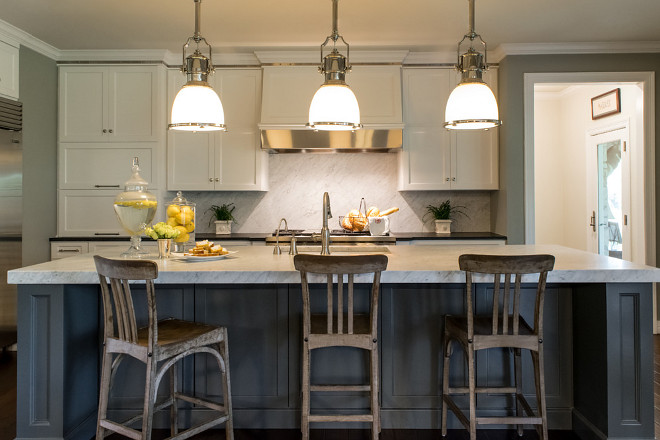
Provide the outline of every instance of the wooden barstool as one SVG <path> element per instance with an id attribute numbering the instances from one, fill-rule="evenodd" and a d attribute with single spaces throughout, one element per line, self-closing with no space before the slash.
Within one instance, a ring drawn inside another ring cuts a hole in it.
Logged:
<path id="1" fill-rule="evenodd" d="M 388 258 L 384 255 L 326 256 L 316 255 L 298 255 L 294 257 L 295 268 L 301 272 L 303 303 L 303 357 L 302 380 L 302 406 L 301 429 L 304 440 L 309 440 L 309 422 L 370 422 L 372 427 L 372 439 L 376 440 L 380 432 L 380 412 L 378 400 L 379 383 L 377 331 L 378 302 L 381 272 L 387 268 Z M 370 351 L 370 383 L 363 385 L 310 385 L 310 359 L 312 350 L 327 347 L 353 347 Z M 318 391 L 329 392 L 363 391 L 370 392 L 371 408 L 370 414 L 352 414 L 320 415 L 310 414 L 310 393 Z M 354 278 L 356 274 L 373 274 L 370 297 L 370 307 L 369 314 L 354 314 L 353 294 Z M 325 275 L 327 290 L 324 314 L 311 314 L 308 273 Z M 347 275 L 347 295 L 346 313 L 344 310 L 344 275 Z M 337 277 L 336 290 L 334 284 L 334 276 Z M 334 308 L 336 296 L 336 314 Z"/>
<path id="2" fill-rule="evenodd" d="M 226 327 L 218 327 L 170 318 L 158 322 L 154 284 L 153 280 L 158 277 L 158 266 L 152 261 L 130 260 L 114 260 L 93 256 L 99 276 L 104 312 L 104 343 L 96 439 L 101 440 L 112 431 L 130 438 L 147 440 L 151 439 L 152 421 L 154 412 L 170 406 L 170 427 L 172 439 L 186 438 L 225 422 L 226 439 L 233 440 L 233 432 L 227 331 Z M 143 362 L 146 366 L 146 380 L 144 404 L 142 414 L 121 423 L 107 419 L 107 411 L 111 382 L 124 356 L 130 356 Z M 185 357 L 197 353 L 206 353 L 216 357 L 222 376 L 223 404 L 182 394 L 176 390 L 177 362 Z M 178 433 L 177 414 L 177 399 L 218 411 L 218 416 L 199 425 Z M 146 281 L 148 316 L 148 327 L 137 328 L 132 295 L 129 282 L 133 280 Z M 156 403 L 156 395 L 161 379 L 170 370 L 170 395 L 164 402 Z M 128 427 L 141 419 L 142 431 Z"/>
<path id="3" fill-rule="evenodd" d="M 543 346 L 543 315 L 544 295 L 547 273 L 553 269 L 555 258 L 551 255 L 502 256 L 486 255 L 460 255 L 459 260 L 460 269 L 466 272 L 466 296 L 467 316 L 445 316 L 443 385 L 442 398 L 442 437 L 447 435 L 447 408 L 449 407 L 459 420 L 469 430 L 470 440 L 476 440 L 476 425 L 495 424 L 515 424 L 518 428 L 518 434 L 522 435 L 523 424 L 535 425 L 541 439 L 548 440 L 545 396 Z M 490 348 L 508 348 L 513 350 L 515 387 L 477 387 L 475 376 L 475 351 Z M 498 417 L 482 417 L 476 415 L 476 393 L 509 393 L 515 395 L 516 416 Z M 454 387 L 449 385 L 450 359 L 453 341 L 460 342 L 468 361 L 468 386 Z M 537 411 L 536 415 L 522 393 L 521 364 L 521 349 L 529 350 L 533 361 L 536 389 Z M 481 310 L 492 310 L 492 314 L 484 315 L 475 314 L 473 304 L 473 274 L 486 274 L 486 280 L 477 279 L 479 283 L 492 282 L 493 294 L 491 302 Z M 536 283 L 533 326 L 529 325 L 520 314 L 521 282 L 524 274 L 530 281 Z M 469 417 L 465 415 L 451 397 L 456 394 L 469 394 Z M 503 296 L 500 296 L 502 284 L 502 275 L 504 279 Z"/>

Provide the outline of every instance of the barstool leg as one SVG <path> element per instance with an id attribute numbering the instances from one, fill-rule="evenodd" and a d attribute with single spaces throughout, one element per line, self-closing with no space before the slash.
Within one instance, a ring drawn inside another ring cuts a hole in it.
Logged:
<path id="1" fill-rule="evenodd" d="M 379 386 L 378 379 L 378 348 L 376 344 L 371 350 L 371 407 L 373 420 L 372 421 L 372 440 L 377 440 L 381 431 L 380 411 L 378 399 Z"/>
<path id="2" fill-rule="evenodd" d="M 150 440 L 152 427 L 154 403 L 155 399 L 155 380 L 157 373 L 157 362 L 155 362 L 152 356 L 149 356 L 146 365 L 146 375 L 142 427 L 142 440 Z"/>
<path id="3" fill-rule="evenodd" d="M 548 440 L 547 420 L 545 396 L 544 371 L 543 348 L 540 343 L 538 352 L 531 351 L 534 366 L 537 402 L 537 406 L 539 414 L 542 420 L 542 425 L 536 429 L 539 433 L 539 437 L 543 440 Z"/>
<path id="4" fill-rule="evenodd" d="M 227 413 L 228 418 L 225 424 L 226 440 L 234 440 L 233 423 L 233 411 L 231 397 L 231 391 L 230 370 L 228 346 L 228 333 L 226 328 L 223 328 L 223 341 L 220 345 L 220 352 L 224 362 L 224 371 L 222 372 L 223 378 L 223 397 L 225 409 Z"/>
<path id="5" fill-rule="evenodd" d="M 302 405 L 301 424 L 302 440 L 309 440 L 309 425 L 310 403 L 310 351 L 307 342 L 304 342 L 303 353 L 302 378 Z"/>
<path id="6" fill-rule="evenodd" d="M 177 369 L 177 363 L 175 363 L 170 369 L 169 373 L 170 377 L 170 398 L 172 402 L 170 409 L 170 425 L 171 436 L 175 436 L 178 432 L 178 408 L 177 401 L 175 397 L 175 394 L 177 390 L 177 382 L 178 378 Z"/>
<path id="7" fill-rule="evenodd" d="M 470 440 L 476 440 L 476 396 L 475 363 L 475 353 L 472 345 L 470 342 L 467 347 L 468 367 L 468 378 L 469 400 L 469 428 Z"/>
<path id="8" fill-rule="evenodd" d="M 97 421 L 96 440 L 104 440 L 105 430 L 101 425 L 100 422 L 107 417 L 107 408 L 109 396 L 111 378 L 112 354 L 106 352 L 105 347 L 104 350 L 102 365 L 102 371 L 99 398 L 99 405 Z"/>
<path id="9" fill-rule="evenodd" d="M 442 407 L 441 418 L 441 435 L 446 438 L 447 432 L 447 403 L 445 399 L 449 394 L 449 373 L 450 367 L 451 347 L 451 343 L 446 332 L 445 333 L 445 346 L 443 351 L 444 355 L 442 393 L 441 403 Z"/>
<path id="10" fill-rule="evenodd" d="M 517 417 L 523 417 L 523 412 L 522 405 L 520 401 L 522 394 L 522 379 L 521 356 L 521 348 L 514 348 L 514 372 L 516 392 L 515 400 Z M 517 427 L 518 436 L 523 436 L 523 425 L 519 424 Z"/>

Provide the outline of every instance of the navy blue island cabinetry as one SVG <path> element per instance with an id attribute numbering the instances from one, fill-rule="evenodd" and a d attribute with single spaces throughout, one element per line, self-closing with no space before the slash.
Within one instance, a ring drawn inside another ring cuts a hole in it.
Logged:
<path id="1" fill-rule="evenodd" d="M 458 269 L 457 257 L 463 253 L 516 254 L 549 253 L 556 256 L 555 270 L 550 273 L 546 292 L 544 332 L 548 416 L 550 429 L 571 429 L 584 438 L 653 438 L 652 282 L 660 281 L 660 270 L 556 246 L 412 246 L 387 247 L 390 263 L 382 278 L 379 324 L 382 422 L 384 428 L 440 429 L 443 315 L 464 313 L 464 276 Z M 230 259 L 206 262 L 160 261 L 157 285 L 158 317 L 170 316 L 228 327 L 235 426 L 239 428 L 298 428 L 300 421 L 301 297 L 299 279 L 290 255 L 273 255 L 270 247 L 243 247 Z M 19 355 L 17 438 L 92 438 L 95 429 L 100 361 L 102 316 L 97 278 L 91 256 L 83 255 L 10 271 L 9 282 L 18 284 Z M 338 356 L 335 348 L 314 356 L 314 382 L 361 382 L 367 377 L 368 358 L 347 348 Z M 117 374 L 110 405 L 112 418 L 129 418 L 141 409 L 144 379 L 140 364 L 125 363 Z M 179 371 L 179 381 L 186 390 L 211 396 L 220 388 L 212 363 L 201 355 L 185 361 Z M 494 386 L 512 379 L 513 362 L 495 349 L 477 357 L 478 377 Z M 342 407 L 351 412 L 368 407 L 367 398 L 358 394 L 345 396 L 316 396 L 311 408 Z M 492 416 L 508 404 L 501 395 L 482 395 L 478 402 L 478 411 Z M 528 355 L 523 356 L 524 391 L 533 401 L 534 383 Z M 200 409 L 183 408 L 180 412 L 182 425 L 202 416 Z M 463 364 L 454 362 L 450 374 L 454 384 L 466 376 Z M 480 307 L 492 293 L 478 284 L 475 307 Z M 138 320 L 146 318 L 146 308 L 140 312 L 141 288 L 135 285 Z M 157 414 L 155 426 L 166 427 L 168 414 Z M 459 422 L 450 415 L 449 428 L 459 428 Z M 364 289 L 358 286 L 356 300 L 359 306 Z M 522 314 L 534 312 L 522 302 Z"/>

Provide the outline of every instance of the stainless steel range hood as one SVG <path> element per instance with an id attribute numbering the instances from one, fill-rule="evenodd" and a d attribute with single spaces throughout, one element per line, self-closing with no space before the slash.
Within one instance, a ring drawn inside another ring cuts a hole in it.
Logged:
<path id="1" fill-rule="evenodd" d="M 303 128 L 301 129 L 261 129 L 261 141 L 262 149 L 278 153 L 361 152 L 393 152 L 402 149 L 402 128 L 374 129 L 367 128 L 353 131 L 316 131 Z"/>

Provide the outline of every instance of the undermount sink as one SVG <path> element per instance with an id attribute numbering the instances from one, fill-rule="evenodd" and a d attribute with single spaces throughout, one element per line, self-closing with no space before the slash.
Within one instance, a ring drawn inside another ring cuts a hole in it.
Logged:
<path id="1" fill-rule="evenodd" d="M 371 254 L 385 254 L 390 253 L 388 246 L 376 245 L 362 245 L 364 246 L 356 245 L 330 245 L 330 249 L 331 255 L 348 255 Z M 321 250 L 321 245 L 298 245 L 297 250 L 299 254 L 320 254 Z M 282 254 L 287 253 L 289 249 L 288 247 L 282 247 Z"/>

